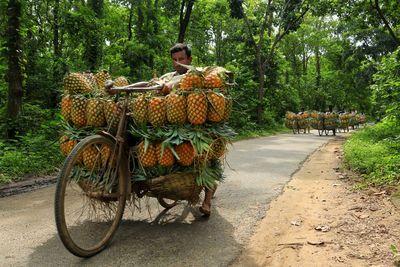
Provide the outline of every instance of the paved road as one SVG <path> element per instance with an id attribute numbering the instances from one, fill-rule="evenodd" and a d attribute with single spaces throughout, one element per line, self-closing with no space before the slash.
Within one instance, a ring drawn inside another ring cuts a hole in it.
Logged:
<path id="1" fill-rule="evenodd" d="M 204 219 L 196 209 L 181 204 L 167 212 L 155 205 L 141 211 L 135 210 L 133 216 L 129 209 L 110 247 L 101 253 L 89 259 L 81 259 L 70 254 L 63 246 L 56 233 L 53 210 L 54 186 L 27 193 L 0 199 L 0 266 L 122 266 L 226 266 L 236 258 L 255 229 L 255 225 L 262 219 L 268 209 L 268 205 L 281 191 L 283 187 L 309 154 L 333 137 L 312 134 L 291 135 L 287 134 L 236 142 L 229 153 L 228 160 L 231 169 L 227 168 L 225 181 L 218 189 L 210 219 Z"/>

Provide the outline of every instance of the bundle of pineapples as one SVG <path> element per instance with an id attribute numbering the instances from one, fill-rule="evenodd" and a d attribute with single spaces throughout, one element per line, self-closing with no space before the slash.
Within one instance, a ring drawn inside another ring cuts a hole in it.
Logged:
<path id="1" fill-rule="evenodd" d="M 297 116 L 297 120 L 298 126 L 300 129 L 304 129 L 308 128 L 310 124 L 310 119 L 309 121 L 310 115 L 307 111 L 296 114 L 298 115 Z"/>
<path id="2" fill-rule="evenodd" d="M 142 94 L 130 102 L 130 112 L 133 122 L 130 132 L 140 139 L 137 150 L 140 167 L 135 179 L 140 180 L 146 175 L 146 179 L 173 172 L 197 172 L 197 182 L 198 186 L 214 187 L 217 181 L 222 179 L 221 161 L 234 134 L 233 130 L 226 123 L 229 119 L 232 108 L 232 100 L 229 94 L 229 73 L 224 68 L 216 67 L 197 68 L 192 67 L 179 81 L 170 93 L 166 96 L 155 93 Z"/>
<path id="3" fill-rule="evenodd" d="M 339 114 L 339 128 L 345 129 L 349 127 L 350 114 L 348 112 L 344 112 L 344 113 Z"/>
<path id="4" fill-rule="evenodd" d="M 106 93 L 104 85 L 106 80 L 110 80 L 112 77 L 107 71 L 103 70 L 94 74 L 89 72 L 83 73 L 76 72 L 68 74 L 64 79 L 63 84 L 63 95 L 61 101 L 61 114 L 66 126 L 66 130 L 59 140 L 61 152 L 66 156 L 70 153 L 74 146 L 78 143 L 80 139 L 92 134 L 99 128 L 104 128 L 109 131 L 116 130 L 121 113 L 121 105 L 117 102 Z M 125 77 L 121 76 L 115 79 L 116 86 L 121 86 L 128 85 L 128 81 Z M 83 153 L 84 155 L 91 153 Z M 90 159 L 84 161 L 90 161 Z"/>
<path id="5" fill-rule="evenodd" d="M 294 113 L 290 111 L 287 111 L 285 115 L 285 126 L 290 129 L 292 129 L 294 127 L 296 118 L 297 118 L 297 115 Z"/>
<path id="6" fill-rule="evenodd" d="M 312 128 L 318 130 L 319 128 L 319 130 L 323 129 L 323 121 L 324 115 L 321 113 L 316 111 L 312 111 L 314 112 L 311 112 L 310 117 L 311 117 L 310 122 Z"/>
<path id="7" fill-rule="evenodd" d="M 339 125 L 339 117 L 337 113 L 333 112 L 326 112 L 324 115 L 324 125 L 325 129 L 330 130 L 336 129 Z"/>

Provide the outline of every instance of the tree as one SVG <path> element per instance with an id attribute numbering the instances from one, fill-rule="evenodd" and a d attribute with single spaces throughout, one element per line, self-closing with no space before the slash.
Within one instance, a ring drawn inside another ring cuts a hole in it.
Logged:
<path id="1" fill-rule="evenodd" d="M 8 20 L 7 31 L 8 69 L 6 79 L 8 83 L 8 94 L 7 113 L 10 123 L 7 129 L 7 139 L 14 139 L 17 131 L 15 123 L 22 109 L 23 85 L 23 77 L 21 65 L 22 53 L 21 28 L 21 2 L 18 0 L 11 0 L 8 2 L 7 11 Z"/>
<path id="2" fill-rule="evenodd" d="M 91 29 L 87 33 L 87 37 L 86 42 L 85 51 L 84 55 L 88 64 L 88 69 L 93 72 L 97 70 L 101 63 L 102 57 L 103 56 L 102 52 L 104 40 L 102 28 L 102 21 L 104 14 L 104 4 L 103 0 L 89 0 L 88 5 L 93 12 L 92 19 L 92 25 Z"/>
<path id="3" fill-rule="evenodd" d="M 189 23 L 191 14 L 195 0 L 182 0 L 181 5 L 179 20 L 179 32 L 177 42 L 182 43 L 183 43 L 185 39 L 185 35 L 187 27 Z"/>
<path id="4" fill-rule="evenodd" d="M 286 35 L 298 28 L 302 19 L 309 9 L 308 5 L 303 1 L 294 1 L 286 0 L 281 2 L 279 1 L 268 0 L 266 6 L 264 6 L 262 12 L 258 12 L 262 15 L 261 19 L 257 16 L 250 18 L 248 14 L 251 8 L 247 8 L 248 12 L 244 12 L 243 15 L 255 54 L 258 83 L 258 87 L 257 122 L 258 124 L 262 124 L 265 107 L 264 100 L 266 91 L 265 86 L 266 73 L 274 69 L 274 55 L 279 44 L 284 37 Z"/>

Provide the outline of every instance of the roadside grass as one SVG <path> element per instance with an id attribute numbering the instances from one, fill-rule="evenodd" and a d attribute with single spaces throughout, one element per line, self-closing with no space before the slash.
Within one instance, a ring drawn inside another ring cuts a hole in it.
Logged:
<path id="1" fill-rule="evenodd" d="M 58 143 L 47 139 L 44 135 L 34 136 L 29 134 L 20 138 L 19 143 L 8 143 L 0 141 L 0 185 L 14 181 L 22 180 L 27 177 L 43 175 L 53 173 L 59 168 L 63 158 L 59 150 Z"/>
<path id="2" fill-rule="evenodd" d="M 344 145 L 344 152 L 346 165 L 350 168 L 360 173 L 363 178 L 361 186 L 373 185 L 377 186 L 390 185 L 394 185 L 400 181 L 400 125 L 394 121 L 388 120 L 384 120 L 384 121 L 375 125 L 365 128 L 354 134 L 348 139 Z"/>

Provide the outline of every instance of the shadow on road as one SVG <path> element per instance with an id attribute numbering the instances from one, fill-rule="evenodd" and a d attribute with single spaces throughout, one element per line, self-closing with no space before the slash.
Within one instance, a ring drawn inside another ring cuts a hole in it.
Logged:
<path id="1" fill-rule="evenodd" d="M 29 258 L 28 266 L 43 266 L 44 262 L 52 266 L 60 265 L 65 266 L 150 266 L 226 266 L 233 261 L 241 249 L 240 244 L 234 240 L 234 227 L 214 209 L 211 217 L 207 219 L 202 217 L 195 207 L 180 205 L 168 211 L 163 210 L 154 217 L 152 223 L 147 220 L 123 220 L 110 246 L 99 254 L 89 259 L 82 259 L 70 254 L 62 244 L 57 235 L 55 235 L 42 245 L 36 248 Z M 192 217 L 191 221 L 186 218 Z"/>

